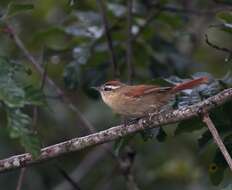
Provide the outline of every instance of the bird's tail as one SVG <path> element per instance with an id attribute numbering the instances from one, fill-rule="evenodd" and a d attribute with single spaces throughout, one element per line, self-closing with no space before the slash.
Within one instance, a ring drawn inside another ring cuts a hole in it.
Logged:
<path id="1" fill-rule="evenodd" d="M 208 78 L 206 77 L 202 77 L 200 78 L 191 80 L 187 82 L 184 82 L 173 87 L 172 90 L 174 92 L 176 92 L 187 89 L 190 89 L 201 84 L 209 83 L 208 82 Z"/>

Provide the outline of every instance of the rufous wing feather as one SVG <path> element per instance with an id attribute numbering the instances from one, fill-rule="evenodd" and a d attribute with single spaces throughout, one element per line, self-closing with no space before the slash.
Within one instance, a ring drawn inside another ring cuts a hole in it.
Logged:
<path id="1" fill-rule="evenodd" d="M 134 98 L 146 95 L 153 93 L 165 92 L 170 91 L 170 93 L 175 93 L 182 90 L 189 89 L 190 89 L 201 84 L 207 83 L 208 82 L 208 78 L 206 77 L 203 77 L 196 79 L 185 82 L 177 85 L 173 87 L 163 87 L 152 85 L 143 85 L 129 86 L 131 87 L 127 89 L 129 90 L 124 93 L 125 95 L 130 97 L 134 97 Z"/>
<path id="2" fill-rule="evenodd" d="M 131 87 L 126 93 L 125 91 L 125 95 L 130 97 L 134 97 L 134 98 L 146 95 L 157 92 L 161 92 L 166 91 L 171 89 L 171 87 L 161 87 L 153 85 L 138 85 L 136 86 L 131 86 Z"/>

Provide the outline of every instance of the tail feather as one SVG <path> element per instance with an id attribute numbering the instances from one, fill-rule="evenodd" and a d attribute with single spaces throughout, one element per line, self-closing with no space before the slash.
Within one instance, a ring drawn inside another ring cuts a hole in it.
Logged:
<path id="1" fill-rule="evenodd" d="M 172 88 L 172 91 L 175 92 L 182 91 L 180 90 L 190 89 L 201 84 L 204 84 L 208 82 L 208 78 L 206 77 L 202 77 L 197 79 L 196 79 L 188 81 L 189 82 L 185 82 L 177 85 Z"/>

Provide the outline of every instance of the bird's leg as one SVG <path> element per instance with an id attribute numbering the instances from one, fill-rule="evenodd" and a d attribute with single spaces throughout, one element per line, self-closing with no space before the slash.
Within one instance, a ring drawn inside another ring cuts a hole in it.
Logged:
<path id="1" fill-rule="evenodd" d="M 126 127 L 128 124 L 128 118 L 124 117 L 123 118 L 124 127 Z"/>
<path id="2" fill-rule="evenodd" d="M 170 106 L 171 105 L 165 105 L 159 108 L 160 109 L 155 109 L 154 111 L 147 113 L 145 113 L 145 117 L 146 115 L 149 120 L 150 122 L 153 118 L 154 117 L 159 114 L 163 114 L 173 110 Z"/>
<path id="3" fill-rule="evenodd" d="M 146 128 L 148 129 L 144 129 L 144 130 L 139 132 L 144 141 L 146 141 L 153 138 L 158 132 L 159 129 L 156 128 L 152 129 Z M 153 113 L 149 112 L 144 113 L 144 118 L 148 118 L 149 120 L 150 121 L 151 121 L 154 116 L 160 113 L 156 110 L 157 111 L 151 112 Z M 148 126 L 149 124 L 150 122 L 148 122 Z"/>
<path id="4" fill-rule="evenodd" d="M 139 120 L 143 118 L 141 117 L 137 117 L 139 118 L 134 118 L 130 119 L 129 124 L 133 124 L 138 123 Z"/>
<path id="5" fill-rule="evenodd" d="M 129 121 L 127 117 L 126 116 L 122 116 L 123 125 L 126 127 L 129 123 Z"/>
<path id="6" fill-rule="evenodd" d="M 129 118 L 124 116 L 123 118 L 123 122 L 124 126 L 125 126 L 137 123 L 141 118 L 142 117 L 136 118 Z"/>

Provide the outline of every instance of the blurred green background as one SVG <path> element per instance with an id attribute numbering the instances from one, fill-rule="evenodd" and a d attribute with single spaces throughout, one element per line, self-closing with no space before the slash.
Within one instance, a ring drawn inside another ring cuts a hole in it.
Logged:
<path id="1" fill-rule="evenodd" d="M 102 17 L 98 2 L 93 0 L 39 0 L 31 1 L 22 0 L 14 1 L 0 0 L 1 27 L 0 40 L 0 56 L 8 57 L 12 61 L 21 64 L 31 72 L 25 78 L 31 85 L 40 86 L 42 78 L 15 42 L 7 28 L 7 24 L 13 28 L 31 54 L 56 84 L 79 110 L 82 116 L 98 131 L 108 128 L 121 123 L 120 117 L 112 112 L 100 99 L 98 94 L 89 88 L 92 86 L 96 86 L 114 78 L 107 42 L 102 21 Z M 215 78 L 223 78 L 231 69 L 231 64 L 227 53 L 214 49 L 205 43 L 205 34 L 207 34 L 210 42 L 219 46 L 232 49 L 231 25 L 227 29 L 225 23 L 232 24 L 231 13 L 232 1 L 228 0 L 194 0 L 190 1 L 186 0 L 173 1 L 169 0 L 133 0 L 132 17 L 132 61 L 134 70 L 133 83 L 154 83 L 156 78 L 167 78 L 171 76 L 177 76 L 181 78 L 189 78 L 196 72 L 208 72 Z M 198 146 L 198 140 L 206 129 L 195 130 L 190 133 L 175 134 L 176 125 L 164 127 L 167 137 L 163 143 L 154 138 L 144 141 L 138 133 L 130 141 L 130 149 L 135 157 L 131 171 L 139 189 L 180 190 L 214 190 L 223 189 L 231 183 L 232 177 L 230 170 L 225 170 L 223 179 L 222 172 L 217 173 L 212 165 L 216 150 L 215 144 L 211 141 L 201 150 Z M 63 170 L 84 190 L 127 189 L 127 182 L 114 158 L 101 145 L 81 151 L 73 153 L 27 168 L 25 172 L 22 188 L 24 190 L 70 190 L 75 188 L 64 178 Z M 67 140 L 72 138 L 89 134 L 88 130 L 67 103 L 60 99 L 55 88 L 45 82 L 43 92 L 46 98 L 46 106 L 36 108 L 37 120 L 34 125 L 43 147 Z M 119 78 L 126 83 L 128 77 L 128 71 L 126 61 L 127 37 L 127 1 L 119 0 L 104 1 L 116 60 L 120 73 Z M 4 105 L 1 109 L 0 155 L 1 159 L 25 152 L 18 140 L 9 137 L 9 132 L 6 127 L 7 123 Z M 20 170 L 0 174 L 0 189 L 9 190 L 16 189 Z M 33 118 L 33 109 L 29 105 L 22 108 L 23 112 Z M 108 148 L 113 149 L 115 143 L 111 142 Z M 128 153 L 126 146 L 121 154 Z M 212 184 L 221 181 L 217 186 Z M 227 19 L 222 16 L 224 11 Z"/>

